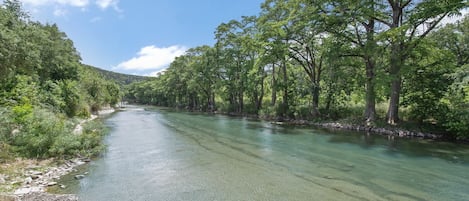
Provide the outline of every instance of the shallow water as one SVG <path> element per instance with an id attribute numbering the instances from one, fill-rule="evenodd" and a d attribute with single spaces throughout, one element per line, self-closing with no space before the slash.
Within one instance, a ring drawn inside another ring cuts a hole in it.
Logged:
<path id="1" fill-rule="evenodd" d="M 82 180 L 73 180 L 73 174 L 59 182 L 68 186 L 63 193 L 75 193 L 84 201 L 133 200 L 330 200 L 469 200 L 469 146 L 419 140 L 397 139 L 389 142 L 386 137 L 356 133 L 334 133 L 310 128 L 284 127 L 265 122 L 217 115 L 207 115 L 176 112 L 160 109 L 145 110 L 137 108 L 131 108 L 109 117 L 106 121 L 111 130 L 106 139 L 109 148 L 103 157 L 93 162 L 83 170 L 90 173 Z"/>

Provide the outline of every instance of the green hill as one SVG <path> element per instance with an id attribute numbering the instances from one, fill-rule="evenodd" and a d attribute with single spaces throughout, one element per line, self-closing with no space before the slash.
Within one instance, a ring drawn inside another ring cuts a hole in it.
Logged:
<path id="1" fill-rule="evenodd" d="M 82 65 L 84 66 L 91 69 L 93 71 L 95 71 L 101 75 L 104 79 L 109 80 L 115 81 L 117 84 L 122 85 L 127 85 L 132 83 L 141 81 L 153 79 L 150 77 L 149 77 L 134 75 L 124 74 L 110 71 L 95 67 L 88 65 Z"/>

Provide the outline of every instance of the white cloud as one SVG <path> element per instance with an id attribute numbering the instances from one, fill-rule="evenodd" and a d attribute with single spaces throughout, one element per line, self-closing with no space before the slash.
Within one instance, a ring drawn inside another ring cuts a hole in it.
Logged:
<path id="1" fill-rule="evenodd" d="M 121 63 L 117 66 L 117 68 L 129 70 L 141 70 L 139 71 L 148 70 L 157 70 L 156 72 L 160 71 L 167 67 L 175 58 L 175 57 L 183 55 L 187 49 L 187 47 L 174 45 L 174 46 L 160 48 L 152 45 L 153 46 L 148 46 L 144 47 L 138 52 L 136 56 L 129 60 Z"/>
<path id="2" fill-rule="evenodd" d="M 95 3 L 98 7 L 104 10 L 110 7 L 114 9 L 114 10 L 118 12 L 122 12 L 118 5 L 119 1 L 120 0 L 19 0 L 23 3 L 30 6 L 35 7 L 51 5 L 60 6 L 69 6 L 81 8 L 86 10 L 86 8 L 90 5 L 90 1 Z"/>
<path id="3" fill-rule="evenodd" d="M 164 73 L 168 70 L 167 69 L 163 69 L 161 70 L 160 70 L 152 72 L 146 74 L 142 74 L 142 76 L 153 77 L 157 77 L 161 75 L 166 74 Z"/>
<path id="4" fill-rule="evenodd" d="M 59 17 L 64 16 L 67 14 L 67 10 L 59 8 L 57 8 L 54 10 L 54 14 L 53 12 L 54 16 L 55 16 Z"/>
<path id="5" fill-rule="evenodd" d="M 54 4 L 67 5 L 77 7 L 84 7 L 88 5 L 89 4 L 89 0 L 20 0 L 25 4 L 26 4 L 34 6 L 41 6 L 49 4 Z"/>
<path id="6" fill-rule="evenodd" d="M 106 8 L 111 7 L 118 12 L 122 12 L 122 11 L 118 6 L 119 0 L 97 0 L 96 3 L 96 5 L 102 9 L 108 9 Z"/>
<path id="7" fill-rule="evenodd" d="M 103 19 L 100 17 L 95 17 L 90 20 L 91 23 L 95 23 L 100 21 Z"/>

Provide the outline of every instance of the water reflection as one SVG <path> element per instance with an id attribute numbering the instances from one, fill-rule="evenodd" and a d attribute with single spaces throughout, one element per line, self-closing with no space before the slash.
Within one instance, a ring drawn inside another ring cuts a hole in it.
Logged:
<path id="1" fill-rule="evenodd" d="M 70 193 L 78 193 L 83 200 L 309 200 L 313 199 L 326 200 L 462 200 L 469 195 L 465 188 L 469 185 L 469 177 L 467 173 L 469 150 L 467 146 L 427 141 L 401 139 L 389 140 L 383 136 L 346 132 L 331 132 L 303 127 L 292 127 L 228 116 L 176 112 L 152 108 L 146 111 L 132 110 L 121 112 L 106 121 L 113 128 L 106 140 L 109 148 L 103 158 L 92 163 L 87 170 L 91 173 L 85 179 L 68 183 Z"/>

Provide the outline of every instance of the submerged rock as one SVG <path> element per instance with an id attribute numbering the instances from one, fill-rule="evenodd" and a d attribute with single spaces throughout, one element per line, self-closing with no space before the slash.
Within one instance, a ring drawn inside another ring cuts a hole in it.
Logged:
<path id="1" fill-rule="evenodd" d="M 75 175 L 74 178 L 78 180 L 81 179 L 82 179 L 86 176 L 82 175 Z"/>

